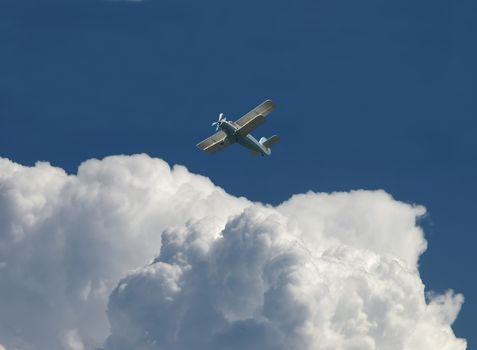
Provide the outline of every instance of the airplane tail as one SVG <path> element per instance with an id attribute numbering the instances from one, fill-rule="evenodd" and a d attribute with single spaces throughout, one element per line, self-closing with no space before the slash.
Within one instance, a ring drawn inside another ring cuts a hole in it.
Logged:
<path id="1" fill-rule="evenodd" d="M 271 146 L 279 142 L 280 141 L 280 137 L 276 135 L 274 135 L 269 138 L 262 137 L 259 142 L 264 146 L 268 148 L 271 148 Z"/>
<path id="2" fill-rule="evenodd" d="M 263 145 L 266 149 L 267 150 L 266 154 L 269 155 L 271 154 L 271 146 L 279 142 L 280 140 L 279 136 L 275 135 L 271 137 L 267 139 L 268 138 L 262 137 L 259 141 L 259 143 Z M 254 156 L 259 154 L 255 151 L 250 152 Z"/>

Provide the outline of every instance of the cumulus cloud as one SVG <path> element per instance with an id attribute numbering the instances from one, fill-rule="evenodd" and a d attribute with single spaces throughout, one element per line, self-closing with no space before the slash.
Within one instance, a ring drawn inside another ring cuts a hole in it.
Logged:
<path id="1" fill-rule="evenodd" d="M 80 338 L 76 329 L 74 329 L 69 331 L 65 334 L 64 341 L 64 345 L 66 349 L 71 350 L 85 350 L 85 348 Z"/>
<path id="2" fill-rule="evenodd" d="M 276 208 L 231 196 L 202 176 L 191 174 L 182 166 L 169 167 L 164 161 L 143 155 L 109 157 L 102 160 L 89 160 L 81 165 L 76 175 L 69 175 L 47 163 L 38 163 L 32 168 L 0 158 L 0 341 L 6 348 L 35 349 L 92 349 L 103 346 L 109 350 L 132 349 L 399 349 L 466 349 L 466 341 L 455 337 L 451 328 L 463 302 L 463 296 L 450 291 L 443 295 L 426 293 L 418 272 L 418 258 L 426 248 L 426 241 L 416 221 L 426 209 L 397 201 L 383 191 L 359 191 L 327 194 L 309 193 L 294 196 Z"/>
<path id="3" fill-rule="evenodd" d="M 230 196 L 204 177 L 191 174 L 183 167 L 177 166 L 171 169 L 164 161 L 140 155 L 131 157 L 113 157 L 102 160 L 89 160 L 79 167 L 78 174 L 69 176 L 62 170 L 45 163 L 37 163 L 35 167 L 25 167 L 5 159 L 0 159 L 0 261 L 3 266 L 0 270 L 0 342 L 10 348 L 33 349 L 62 349 L 71 331 L 76 329 L 77 339 L 89 349 L 101 344 L 108 333 L 109 327 L 105 311 L 110 291 L 127 272 L 151 261 L 161 248 L 161 231 L 171 227 L 184 225 L 187 221 L 207 216 L 210 210 L 215 214 L 210 223 L 221 227 L 229 216 L 238 213 L 250 204 L 247 200 Z"/>

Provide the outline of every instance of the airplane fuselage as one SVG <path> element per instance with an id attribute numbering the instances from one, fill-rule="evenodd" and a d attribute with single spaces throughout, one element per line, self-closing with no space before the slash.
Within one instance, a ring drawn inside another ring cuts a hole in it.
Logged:
<path id="1" fill-rule="evenodd" d="M 235 123 L 225 120 L 219 124 L 220 128 L 227 134 L 227 137 L 230 141 L 232 143 L 236 142 L 252 151 L 256 152 L 263 155 L 271 155 L 271 150 L 263 145 L 250 134 L 244 136 L 240 136 L 235 133 L 239 127 L 233 124 Z"/>
<path id="2" fill-rule="evenodd" d="M 267 138 L 263 137 L 258 140 L 253 137 L 250 133 L 266 121 L 266 116 L 274 110 L 274 103 L 270 100 L 266 100 L 256 107 L 235 121 L 227 120 L 221 112 L 217 120 L 210 125 L 215 127 L 215 133 L 197 144 L 199 149 L 209 154 L 213 154 L 224 149 L 232 144 L 237 143 L 250 150 L 251 155 L 271 155 L 271 147 L 281 140 L 277 134 Z"/>

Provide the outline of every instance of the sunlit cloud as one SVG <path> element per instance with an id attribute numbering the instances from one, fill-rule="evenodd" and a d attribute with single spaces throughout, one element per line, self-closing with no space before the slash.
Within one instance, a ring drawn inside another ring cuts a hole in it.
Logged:
<path id="1" fill-rule="evenodd" d="M 30 168 L 0 157 L 0 344 L 0 349 L 96 349 L 222 349 L 466 349 L 466 340 L 456 338 L 451 327 L 463 303 L 463 296 L 450 290 L 443 294 L 426 293 L 418 268 L 419 257 L 427 247 L 423 232 L 416 222 L 425 212 L 425 207 L 399 202 L 383 191 L 357 191 L 327 194 L 311 192 L 294 196 L 278 206 L 265 205 L 229 195 L 205 177 L 193 174 L 181 166 L 170 167 L 166 162 L 143 155 L 110 157 L 85 161 L 74 176 L 43 161 Z"/>

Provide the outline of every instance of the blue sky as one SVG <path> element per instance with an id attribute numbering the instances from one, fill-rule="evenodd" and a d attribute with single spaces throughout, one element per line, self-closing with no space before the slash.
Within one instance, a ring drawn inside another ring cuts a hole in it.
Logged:
<path id="1" fill-rule="evenodd" d="M 74 173 L 83 160 L 115 154 L 144 153 L 186 166 L 193 172 L 203 174 L 232 194 L 275 205 L 295 193 L 311 190 L 327 192 L 357 189 L 383 189 L 402 201 L 426 205 L 429 215 L 422 221 L 430 247 L 421 259 L 421 276 L 429 290 L 443 291 L 450 287 L 465 295 L 466 301 L 454 327 L 457 336 L 467 338 L 470 349 L 476 338 L 473 332 L 477 287 L 472 269 L 476 234 L 473 219 L 476 212 L 477 111 L 476 24 L 477 5 L 471 1 L 401 1 L 392 3 L 375 1 L 299 1 L 286 3 L 243 1 L 230 4 L 222 1 L 157 1 L 130 2 L 89 0 L 3 0 L 0 4 L 0 130 L 0 156 L 28 165 L 43 159 Z M 221 111 L 230 119 L 237 118 L 268 97 L 276 101 L 277 109 L 254 136 L 282 135 L 282 141 L 270 158 L 250 157 L 244 149 L 233 147 L 212 157 L 198 151 L 194 145 L 214 131 L 210 125 Z"/>

